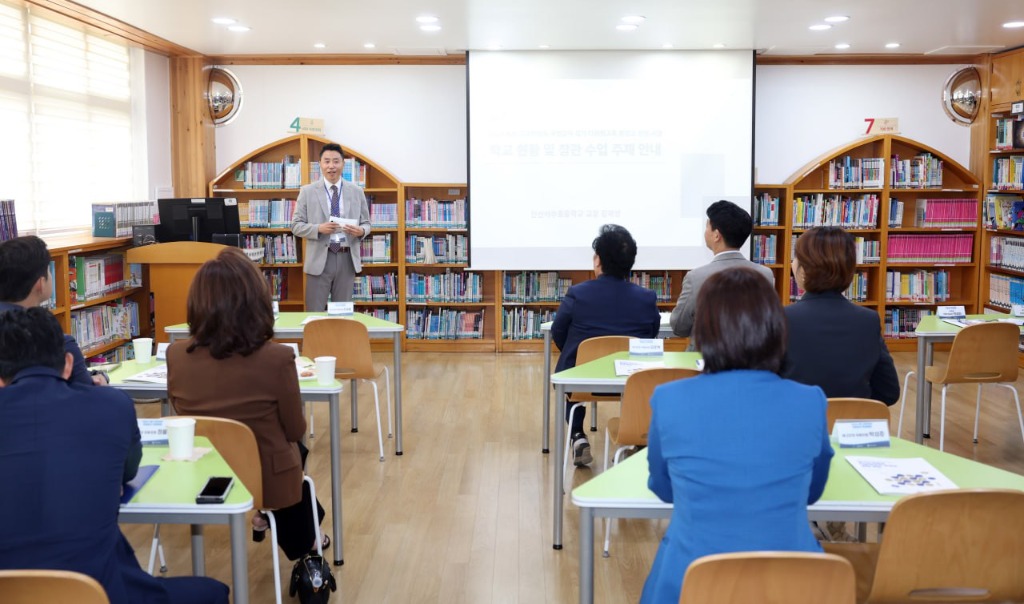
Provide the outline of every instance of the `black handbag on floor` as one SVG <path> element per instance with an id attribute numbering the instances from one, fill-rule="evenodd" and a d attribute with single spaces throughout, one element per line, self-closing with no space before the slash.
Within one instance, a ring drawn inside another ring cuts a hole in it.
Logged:
<path id="1" fill-rule="evenodd" d="M 314 553 L 310 553 L 297 560 L 293 568 L 289 589 L 289 595 L 293 597 L 298 594 L 300 604 L 325 604 L 329 601 L 330 593 L 337 590 L 336 582 L 331 572 L 329 562 L 321 556 Z"/>

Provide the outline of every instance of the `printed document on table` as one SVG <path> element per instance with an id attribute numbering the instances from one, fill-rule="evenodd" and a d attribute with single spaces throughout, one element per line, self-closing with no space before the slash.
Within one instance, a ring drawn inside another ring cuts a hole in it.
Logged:
<path id="1" fill-rule="evenodd" d="M 897 495 L 918 493 L 942 490 L 957 489 L 954 483 L 923 458 L 888 458 L 861 456 L 847 456 L 846 459 L 880 495 Z"/>
<path id="2" fill-rule="evenodd" d="M 152 368 L 129 377 L 125 377 L 123 381 L 130 382 L 144 382 L 158 384 L 167 384 L 167 365 L 160 365 Z"/>
<path id="3" fill-rule="evenodd" d="M 616 376 L 627 376 L 641 370 L 655 368 L 665 368 L 664 361 L 638 361 L 621 359 L 614 361 L 615 372 Z"/>

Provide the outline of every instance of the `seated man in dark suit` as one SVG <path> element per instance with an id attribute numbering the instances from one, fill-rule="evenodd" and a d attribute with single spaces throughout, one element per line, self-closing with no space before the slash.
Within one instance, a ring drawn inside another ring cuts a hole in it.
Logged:
<path id="1" fill-rule="evenodd" d="M 578 347 L 586 339 L 599 336 L 620 335 L 653 338 L 659 333 L 660 319 L 655 292 L 632 283 L 628 280 L 637 252 L 636 242 L 625 228 L 617 225 L 604 225 L 592 244 L 594 250 L 593 265 L 597 278 L 572 286 L 562 300 L 551 327 L 552 339 L 561 351 L 556 367 L 556 372 L 575 367 Z M 589 443 L 582 429 L 586 410 L 581 407 L 572 418 L 571 438 L 574 464 L 580 466 L 589 464 L 592 460 Z M 570 407 L 566 406 L 566 422 L 570 422 Z"/>
<path id="2" fill-rule="evenodd" d="M 0 516 L 6 520 L 0 535 L 0 569 L 53 569 L 75 571 L 90 575 L 104 587 L 111 604 L 228 603 L 228 586 L 209 578 L 156 579 L 143 571 L 117 524 L 122 481 L 135 475 L 141 455 L 140 438 L 132 401 L 120 391 L 67 381 L 73 366 L 72 355 L 65 351 L 64 338 L 58 321 L 47 309 L 37 308 L 0 311 L 0 482 L 7 486 L 0 500 Z"/>

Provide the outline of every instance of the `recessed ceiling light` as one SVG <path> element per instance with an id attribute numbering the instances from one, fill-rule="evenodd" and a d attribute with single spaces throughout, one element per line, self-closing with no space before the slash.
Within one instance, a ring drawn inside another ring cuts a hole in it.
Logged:
<path id="1" fill-rule="evenodd" d="M 218 17 L 211 19 L 212 22 L 219 25 L 231 25 L 237 22 L 235 19 L 226 17 Z"/>
<path id="2" fill-rule="evenodd" d="M 537 47 L 540 49 L 549 49 L 550 47 L 550 46 L 546 44 L 542 44 Z"/>
<path id="3" fill-rule="evenodd" d="M 242 25 L 232 25 L 227 28 L 233 32 L 246 32 L 251 31 L 249 27 Z"/>
<path id="4" fill-rule="evenodd" d="M 824 21 L 828 23 L 840 23 L 849 20 L 848 16 L 837 15 L 835 16 L 825 17 Z"/>
<path id="5" fill-rule="evenodd" d="M 722 49 L 726 47 L 726 45 L 722 43 L 717 43 L 713 45 L 714 50 L 715 49 Z"/>
<path id="6" fill-rule="evenodd" d="M 1024 21 L 1011 21 L 1003 24 L 1003 28 L 1019 28 L 1024 27 Z"/>
<path id="7" fill-rule="evenodd" d="M 441 30 L 441 26 L 434 24 L 425 24 L 420 26 L 420 30 L 426 32 L 436 32 Z"/>
<path id="8" fill-rule="evenodd" d="M 622 18 L 620 22 L 627 24 L 639 25 L 645 21 L 645 17 L 638 15 L 630 15 Z"/>
<path id="9" fill-rule="evenodd" d="M 416 22 L 423 24 L 431 24 L 436 23 L 439 21 L 438 17 L 429 15 L 425 15 L 416 17 Z"/>
<path id="10" fill-rule="evenodd" d="M 320 49 L 324 49 L 326 46 L 324 43 L 320 42 L 313 44 L 314 48 Z"/>
<path id="11" fill-rule="evenodd" d="M 371 42 L 368 42 L 364 44 L 363 47 L 367 49 L 371 49 L 375 48 L 375 44 Z"/>
<path id="12" fill-rule="evenodd" d="M 810 30 L 815 31 L 823 31 L 828 30 L 832 28 L 832 26 L 828 24 L 816 24 L 809 27 Z"/>
<path id="13" fill-rule="evenodd" d="M 634 31 L 638 29 L 638 26 L 634 24 L 628 24 L 624 23 L 616 26 L 616 29 L 620 31 Z"/>
<path id="14" fill-rule="evenodd" d="M 893 49 L 898 48 L 900 47 L 900 43 L 896 42 L 890 42 L 885 45 L 886 48 Z"/>
<path id="15" fill-rule="evenodd" d="M 850 48 L 850 44 L 846 43 L 837 43 L 836 45 L 835 43 L 835 48 L 841 50 L 849 49 Z"/>
<path id="16" fill-rule="evenodd" d="M 663 49 L 671 49 L 673 48 L 673 44 L 671 43 L 664 43 L 662 46 Z"/>

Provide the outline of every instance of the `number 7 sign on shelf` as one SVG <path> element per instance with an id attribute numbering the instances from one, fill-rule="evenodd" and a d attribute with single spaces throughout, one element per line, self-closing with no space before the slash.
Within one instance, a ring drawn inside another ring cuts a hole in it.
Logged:
<path id="1" fill-rule="evenodd" d="M 888 134 L 899 134 L 898 118 L 863 118 L 868 125 L 865 135 Z"/>

